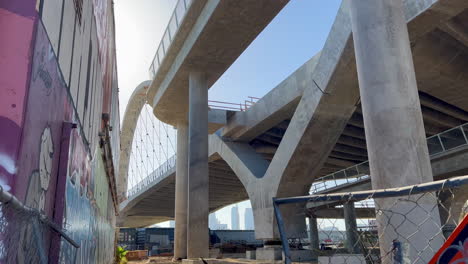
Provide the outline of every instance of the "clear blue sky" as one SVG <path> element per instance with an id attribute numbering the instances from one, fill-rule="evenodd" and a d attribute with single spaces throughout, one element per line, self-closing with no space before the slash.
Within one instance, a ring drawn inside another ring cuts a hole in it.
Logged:
<path id="1" fill-rule="evenodd" d="M 318 52 L 322 49 L 341 2 L 337 0 L 292 0 L 277 16 L 238 59 L 216 83 L 209 91 L 210 99 L 226 101 L 243 101 L 247 96 L 262 97 Z"/>
<path id="2" fill-rule="evenodd" d="M 209 92 L 209 99 L 240 103 L 249 96 L 262 97 L 319 51 L 323 46 L 342 0 L 291 0 L 289 3 L 214 85 Z M 130 95 L 135 87 L 141 82 L 148 79 L 148 68 L 177 1 L 173 0 L 115 0 L 117 56 L 120 93 L 120 110 L 122 118 Z M 230 215 L 231 205 L 218 211 L 217 216 L 222 223 L 227 223 L 230 227 Z M 239 207 L 241 226 L 243 228 L 244 208 L 250 206 L 249 202 L 242 202 Z"/>

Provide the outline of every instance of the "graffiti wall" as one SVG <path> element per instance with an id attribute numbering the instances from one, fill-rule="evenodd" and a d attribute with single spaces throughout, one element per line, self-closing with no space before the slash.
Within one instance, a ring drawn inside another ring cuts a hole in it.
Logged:
<path id="1" fill-rule="evenodd" d="M 17 161 L 16 186 L 15 195 L 27 205 L 42 212 L 62 226 L 74 241 L 81 245 L 78 250 L 62 239 L 59 243 L 59 250 L 55 247 L 51 232 L 44 234 L 43 243 L 47 249 L 51 249 L 48 255 L 52 263 L 84 263 L 111 263 L 113 259 L 114 243 L 115 211 L 99 145 L 93 150 L 93 156 L 89 152 L 89 145 L 83 137 L 83 130 L 79 125 L 78 116 L 73 106 L 73 102 L 59 67 L 58 62 L 43 25 L 39 21 L 36 34 L 28 98 L 24 120 L 24 128 L 21 137 L 21 146 Z M 32 238 L 28 230 L 23 230 L 20 235 L 22 250 L 18 252 L 17 259 L 19 263 L 26 263 Z M 70 123 L 76 124 L 70 133 L 65 131 L 64 126 Z M 62 154 L 64 149 L 69 151 L 65 158 Z M 61 166 L 67 168 L 64 172 L 60 170 Z"/>
<path id="2" fill-rule="evenodd" d="M 0 42 L 0 168 L 0 186 L 14 195 L 28 206 L 36 209 L 65 230 L 68 235 L 81 246 L 77 249 L 48 227 L 41 227 L 41 233 L 31 231 L 36 230 L 28 224 L 31 216 L 16 217 L 14 213 L 3 215 L 3 208 L 0 203 L 0 226 L 7 227 L 9 232 L 0 232 L 0 263 L 37 263 L 38 259 L 31 255 L 42 252 L 41 263 L 113 263 L 116 214 L 114 176 L 104 160 L 109 160 L 109 148 L 101 152 L 101 145 L 111 146 L 112 158 L 115 168 L 118 160 L 119 140 L 118 91 L 115 52 L 115 41 L 112 0 L 36 0 L 0 1 L 0 31 L 4 37 Z M 100 143 L 102 130 L 111 131 L 111 142 Z M 8 249 L 7 238 L 16 240 L 19 248 Z M 5 262 L 3 257 L 6 250 L 13 252 Z M 103 122 L 103 113 L 110 117 Z"/>
<path id="3" fill-rule="evenodd" d="M 29 84 L 28 85 L 30 67 L 32 59 L 31 52 L 33 48 L 34 29 L 37 18 L 35 7 L 35 0 L 26 0 L 22 1 L 0 1 L 0 31 L 2 35 L 0 43 L 0 87 L 0 138 L 1 142 L 0 147 L 0 184 L 5 190 L 14 191 L 14 179 L 17 171 L 17 164 L 16 162 L 20 147 L 22 128 L 24 120 L 23 112 L 24 112 Z"/>
<path id="4" fill-rule="evenodd" d="M 70 137 L 68 171 L 66 180 L 65 209 L 63 221 L 63 226 L 71 237 L 80 244 L 80 248 L 77 250 L 65 240 L 61 241 L 60 259 L 59 263 L 75 263 L 79 264 L 94 263 L 109 263 L 112 259 L 114 251 L 114 234 L 115 216 L 109 213 L 108 207 L 112 207 L 113 205 L 108 189 L 108 185 L 103 163 L 101 157 L 100 149 L 97 149 L 92 162 L 89 161 L 86 151 L 83 145 L 83 141 L 77 131 L 73 130 Z"/>

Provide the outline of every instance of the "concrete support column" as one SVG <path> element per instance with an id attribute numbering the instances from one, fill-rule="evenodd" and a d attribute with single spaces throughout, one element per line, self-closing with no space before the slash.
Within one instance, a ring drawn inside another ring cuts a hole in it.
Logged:
<path id="1" fill-rule="evenodd" d="M 307 231 L 306 233 L 307 228 L 304 211 L 304 204 L 299 203 L 297 204 L 289 204 L 281 206 L 281 212 L 283 217 L 285 229 L 286 235 L 287 233 L 288 238 L 307 238 Z M 279 236 L 279 231 L 278 234 Z"/>
<path id="2" fill-rule="evenodd" d="M 174 259 L 185 259 L 187 256 L 187 231 L 188 187 L 188 146 L 189 142 L 188 137 L 188 128 L 186 122 L 179 122 L 177 125 L 177 149 L 175 193 L 175 226 L 174 249 Z"/>
<path id="3" fill-rule="evenodd" d="M 318 229 L 317 218 L 315 217 L 308 217 L 309 223 L 309 230 L 308 235 L 310 243 L 310 249 L 314 251 L 315 253 L 319 248 L 319 234 Z"/>
<path id="4" fill-rule="evenodd" d="M 190 72 L 189 77 L 189 161 L 188 200 L 188 212 L 187 249 L 187 257 L 192 258 L 209 257 L 209 241 L 208 226 L 209 204 L 208 195 L 209 191 L 208 160 L 208 88 L 205 74 L 200 72 Z"/>
<path id="5" fill-rule="evenodd" d="M 343 206 L 344 212 L 344 216 L 346 231 L 347 242 L 346 246 L 350 254 L 356 254 L 360 253 L 360 248 L 358 243 L 359 239 L 359 237 L 357 231 L 356 211 L 355 210 L 354 202 L 348 202 L 350 203 L 345 203 Z"/>
<path id="6" fill-rule="evenodd" d="M 351 18 L 362 106 L 373 189 L 396 187 L 432 181 L 433 179 L 426 141 L 408 33 L 402 0 L 349 0 Z M 417 201 L 418 206 L 412 210 L 414 203 L 410 201 L 404 202 L 388 198 L 376 200 L 376 209 L 381 209 L 377 218 L 383 263 L 391 263 L 392 253 L 386 254 L 391 250 L 393 241 L 411 245 L 408 260 L 412 263 L 427 263 L 433 254 L 432 249 L 441 247 L 443 240 L 440 230 L 440 221 L 435 199 L 427 195 Z M 423 221 L 428 217 L 432 217 L 430 221 Z M 413 196 L 414 202 L 419 197 Z"/>

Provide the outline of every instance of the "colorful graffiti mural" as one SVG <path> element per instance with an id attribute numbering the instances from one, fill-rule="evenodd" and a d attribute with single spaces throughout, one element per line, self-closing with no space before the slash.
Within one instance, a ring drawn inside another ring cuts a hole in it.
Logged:
<path id="1" fill-rule="evenodd" d="M 1 141 L 0 148 L 0 184 L 5 190 L 14 191 L 14 178 L 17 172 L 17 165 L 16 161 L 19 153 L 25 108 L 27 99 L 29 74 L 32 57 L 34 30 L 37 19 L 37 14 L 35 10 L 36 0 L 26 0 L 22 1 L 0 1 L 0 31 L 4 37 L 0 42 L 0 77 L 0 137 Z"/>
<path id="2" fill-rule="evenodd" d="M 110 123 L 105 125 L 114 127 L 111 145 L 113 153 L 118 153 L 119 143 L 119 118 L 112 1 L 85 0 L 86 8 L 80 10 L 88 21 L 81 23 L 71 18 L 76 31 L 71 34 L 63 34 L 62 26 L 49 21 L 60 21 L 52 10 L 61 4 L 63 13 L 66 7 L 74 13 L 75 8 L 64 1 L 53 2 L 49 0 L 23 0 L 19 1 L 0 1 L 0 31 L 9 36 L 0 42 L 0 68 L 0 143 L 0 187 L 11 192 L 26 205 L 37 210 L 63 228 L 81 247 L 76 249 L 47 227 L 41 227 L 40 234 L 29 224 L 21 225 L 32 221 L 27 218 L 19 220 L 19 215 L 4 215 L 0 204 L 0 230 L 9 229 L 9 232 L 0 232 L 0 263 L 3 263 L 3 253 L 8 251 L 5 239 L 15 239 L 18 245 L 13 254 L 13 263 L 39 263 L 33 254 L 37 254 L 40 247 L 42 263 L 112 263 L 114 250 L 116 213 L 112 194 L 116 193 L 108 177 L 113 177 L 104 164 L 104 158 L 108 159 L 107 151 L 102 152 L 98 143 L 103 111 L 111 116 Z M 74 89 L 80 89 L 80 93 L 71 95 L 71 76 L 78 76 Z M 71 68 L 64 79 L 62 65 L 67 65 Z M 93 30 L 97 35 L 97 42 L 92 38 L 88 38 Z M 81 62 L 72 69 L 73 57 Z M 99 47 L 99 54 L 92 52 L 91 46 Z M 63 48 L 60 53 L 60 65 L 58 55 L 59 48 Z M 113 158 L 115 165 L 118 159 L 116 154 Z M 11 263 L 11 253 L 6 263 Z M 51 15 L 44 20 L 43 14 Z M 99 124 L 99 129 L 93 124 Z"/>
<path id="3" fill-rule="evenodd" d="M 96 150 L 95 157 L 91 165 L 83 145 L 81 137 L 74 129 L 71 134 L 69 153 L 70 157 L 66 183 L 65 212 L 63 222 L 64 227 L 72 238 L 80 244 L 78 251 L 64 240 L 61 242 L 61 248 L 60 263 L 75 263 L 79 264 L 92 263 L 104 263 L 112 259 L 114 243 L 114 232 L 115 216 L 109 216 L 107 212 L 110 194 L 107 189 L 107 180 L 101 157 L 100 148 Z"/>

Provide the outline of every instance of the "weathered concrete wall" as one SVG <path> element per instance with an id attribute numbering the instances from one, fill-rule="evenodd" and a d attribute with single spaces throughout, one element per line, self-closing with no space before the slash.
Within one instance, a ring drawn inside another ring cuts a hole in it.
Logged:
<path id="1" fill-rule="evenodd" d="M 26 204 L 44 213 L 47 217 L 65 228 L 67 233 L 81 246 L 78 252 L 66 242 L 48 230 L 43 234 L 43 241 L 49 263 L 112 263 L 114 250 L 116 207 L 114 177 L 119 154 L 119 118 L 114 36 L 113 12 L 110 0 L 101 1 L 83 0 L 83 6 L 76 6 L 74 1 L 57 0 L 29 1 L 0 1 L 0 30 L 6 37 L 0 43 L 0 114 L 0 184 Z M 16 257 L 22 264 L 33 248 L 30 232 L 19 230 L 15 234 L 21 246 Z M 101 147 L 99 132 L 110 130 L 109 126 L 113 127 L 109 140 Z M 103 113 L 107 113 L 110 119 L 102 120 Z M 111 151 L 100 151 L 109 146 Z"/>

